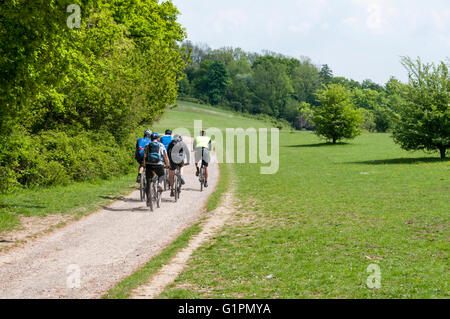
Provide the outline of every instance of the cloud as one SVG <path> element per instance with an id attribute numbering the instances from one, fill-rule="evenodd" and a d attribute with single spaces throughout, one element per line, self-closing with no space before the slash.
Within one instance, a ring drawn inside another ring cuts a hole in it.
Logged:
<path id="1" fill-rule="evenodd" d="M 359 26 L 360 25 L 360 21 L 358 17 L 350 17 L 343 19 L 342 22 L 345 26 L 352 28 L 355 28 Z"/>
<path id="2" fill-rule="evenodd" d="M 214 24 L 214 28 L 216 32 L 222 33 L 231 31 L 234 32 L 241 30 L 248 22 L 248 17 L 244 12 L 240 10 L 233 9 L 231 10 L 227 10 L 221 11 L 213 17 Z"/>
<path id="3" fill-rule="evenodd" d="M 365 12 L 364 18 L 365 20 L 365 27 L 373 32 L 379 33 L 388 31 L 392 30 L 392 24 L 396 15 L 398 11 L 394 1 L 380 0 L 353 0 L 351 1 L 354 6 L 362 8 Z M 347 20 L 347 25 L 356 26 L 355 20 Z"/>
<path id="4" fill-rule="evenodd" d="M 298 24 L 291 24 L 288 28 L 289 31 L 296 33 L 301 33 L 305 34 L 309 32 L 311 28 L 311 23 L 307 22 L 302 22 Z"/>
<path id="5" fill-rule="evenodd" d="M 450 15 L 450 9 L 442 11 L 440 11 L 432 10 L 431 14 L 433 23 L 436 28 L 441 31 L 448 31 L 450 24 L 449 25 Z"/>

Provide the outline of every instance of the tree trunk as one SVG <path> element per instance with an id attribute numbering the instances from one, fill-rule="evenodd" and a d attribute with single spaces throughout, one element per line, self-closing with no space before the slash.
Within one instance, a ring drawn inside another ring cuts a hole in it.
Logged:
<path id="1" fill-rule="evenodd" d="M 440 151 L 441 159 L 445 159 L 446 157 L 446 147 L 440 147 Z"/>
<path id="2" fill-rule="evenodd" d="M 333 144 L 336 144 L 336 140 L 337 142 L 336 138 L 333 138 Z"/>

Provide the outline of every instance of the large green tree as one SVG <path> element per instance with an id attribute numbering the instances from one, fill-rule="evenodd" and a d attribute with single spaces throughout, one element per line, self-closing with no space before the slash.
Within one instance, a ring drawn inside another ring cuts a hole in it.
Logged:
<path id="1" fill-rule="evenodd" d="M 213 62 L 210 66 L 206 77 L 207 81 L 207 93 L 209 100 L 212 105 L 216 105 L 221 102 L 225 94 L 227 88 L 230 84 L 230 78 L 227 70 L 224 63 L 219 60 Z"/>
<path id="2" fill-rule="evenodd" d="M 255 98 L 255 105 L 259 106 L 259 113 L 265 113 L 275 117 L 279 117 L 285 114 L 285 110 L 290 98 L 294 92 L 290 79 L 287 72 L 287 65 L 277 58 L 271 56 L 259 57 L 252 65 L 253 83 L 253 90 Z"/>
<path id="3" fill-rule="evenodd" d="M 336 84 L 332 84 L 317 92 L 317 98 L 319 102 L 319 106 L 312 108 L 312 120 L 315 126 L 315 133 L 319 136 L 331 141 L 335 144 L 338 141 L 344 139 L 350 139 L 356 137 L 361 133 L 362 115 L 360 111 L 355 109 L 355 107 L 351 99 L 352 96 L 350 91 L 341 85 Z"/>
<path id="4" fill-rule="evenodd" d="M 393 131 L 394 140 L 407 150 L 421 150 L 434 151 L 438 150 L 442 159 L 446 158 L 446 151 L 450 146 L 450 86 L 449 63 L 441 62 L 438 64 L 432 64 L 424 63 L 419 59 L 415 60 L 405 57 L 401 60 L 409 75 L 409 83 L 405 87 L 403 93 L 404 101 L 400 106 L 398 113 L 398 119 Z"/>
<path id="5" fill-rule="evenodd" d="M 171 2 L 147 1 L 124 1 L 120 0 L 102 1 L 87 0 L 78 2 L 81 6 L 81 28 L 69 28 L 67 7 L 73 1 L 65 0 L 5 0 L 0 3 L 0 133 L 6 134 L 14 126 L 20 126 L 31 133 L 38 133 L 43 130 L 58 129 L 65 126 L 89 130 L 110 130 L 118 140 L 122 140 L 137 124 L 154 119 L 167 105 L 176 102 L 178 84 L 186 62 L 176 43 L 184 39 L 185 33 L 176 20 L 178 12 Z"/>

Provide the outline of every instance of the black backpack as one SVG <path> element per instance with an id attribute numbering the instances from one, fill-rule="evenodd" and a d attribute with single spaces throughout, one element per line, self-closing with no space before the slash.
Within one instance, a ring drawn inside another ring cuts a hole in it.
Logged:
<path id="1" fill-rule="evenodd" d="M 147 162 L 151 164 L 155 164 L 159 163 L 163 160 L 161 156 L 160 155 L 160 143 L 155 141 L 156 142 L 150 142 L 146 147 L 146 158 Z"/>

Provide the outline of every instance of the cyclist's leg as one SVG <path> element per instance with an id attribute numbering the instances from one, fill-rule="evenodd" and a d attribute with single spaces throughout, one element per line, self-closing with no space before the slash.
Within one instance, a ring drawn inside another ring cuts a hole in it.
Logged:
<path id="1" fill-rule="evenodd" d="M 170 187 L 173 191 L 174 185 L 174 180 L 175 170 L 172 170 L 172 168 L 169 172 Z"/>
<path id="2" fill-rule="evenodd" d="M 165 174 L 164 171 L 164 166 L 162 165 L 156 165 L 158 166 L 154 166 L 153 169 L 155 173 L 158 177 L 158 191 L 162 192 L 163 191 L 163 187 L 161 185 L 162 181 L 163 183 L 163 178 Z"/>
<path id="3" fill-rule="evenodd" d="M 195 160 L 196 172 L 196 176 L 199 176 L 199 163 L 202 159 L 202 154 L 201 149 L 197 149 L 199 148 L 195 149 Z"/>
<path id="4" fill-rule="evenodd" d="M 138 162 L 139 166 L 138 171 L 137 183 L 140 183 L 140 181 L 143 171 L 144 171 L 143 160 L 139 161 Z"/>
<path id="5" fill-rule="evenodd" d="M 208 163 L 204 161 L 203 160 L 202 166 L 203 165 L 204 171 L 205 183 L 208 179 Z"/>
<path id="6" fill-rule="evenodd" d="M 203 154 L 202 155 L 202 164 L 204 168 L 205 174 L 205 181 L 209 180 L 208 179 L 208 168 L 210 160 L 210 156 L 209 151 L 205 150 Z"/>
<path id="7" fill-rule="evenodd" d="M 184 160 L 182 163 L 178 165 L 179 169 L 179 177 L 181 181 L 182 185 L 186 184 L 185 183 L 184 176 L 183 178 L 182 172 L 183 174 Z"/>
<path id="8" fill-rule="evenodd" d="M 169 164 L 170 164 L 169 171 L 169 175 L 170 187 L 172 191 L 174 187 L 174 179 L 175 171 L 177 167 L 177 164 L 170 159 L 169 160 Z"/>

